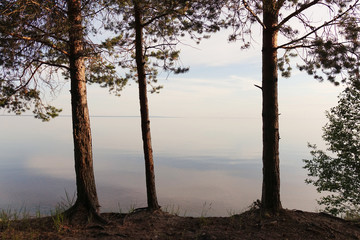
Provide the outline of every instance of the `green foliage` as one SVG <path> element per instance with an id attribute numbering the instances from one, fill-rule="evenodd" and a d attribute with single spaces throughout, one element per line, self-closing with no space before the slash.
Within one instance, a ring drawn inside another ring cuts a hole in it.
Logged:
<path id="1" fill-rule="evenodd" d="M 322 197 L 318 202 L 325 207 L 325 211 L 335 215 L 340 214 L 348 214 L 360 213 L 360 88 L 356 88 L 356 82 L 352 85 L 344 90 L 339 99 L 338 106 L 334 107 L 327 114 L 328 122 L 323 129 L 324 133 L 323 138 L 326 142 L 328 146 L 328 153 L 317 149 L 316 145 L 309 144 L 311 151 L 312 159 L 308 160 L 304 160 L 305 164 L 304 168 L 308 170 L 308 175 L 310 178 L 306 179 L 306 183 L 312 184 L 316 187 L 318 192 L 328 192 L 329 195 Z"/>

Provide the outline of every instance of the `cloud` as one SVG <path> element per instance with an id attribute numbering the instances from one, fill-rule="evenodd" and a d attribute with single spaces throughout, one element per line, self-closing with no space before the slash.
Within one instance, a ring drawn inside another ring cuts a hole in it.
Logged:
<path id="1" fill-rule="evenodd" d="M 261 86 L 261 81 L 257 79 L 247 77 L 243 77 L 235 75 L 231 75 L 230 78 L 234 81 L 231 81 L 231 85 L 232 84 L 236 83 L 237 86 L 243 90 L 254 90 L 254 84 Z"/>
<path id="2" fill-rule="evenodd" d="M 197 46 L 192 40 L 186 39 L 182 40 L 184 44 L 180 44 L 179 47 L 181 51 L 180 57 L 182 62 L 186 65 L 192 66 L 196 65 L 217 66 L 223 66 L 236 63 L 239 63 L 251 60 L 260 54 L 260 50 L 255 48 L 251 48 L 246 50 L 242 50 L 239 43 L 228 43 L 228 37 L 232 31 L 227 30 L 223 30 L 213 35 L 209 39 L 205 39 Z"/>
<path id="3" fill-rule="evenodd" d="M 35 173 L 39 173 L 56 178 L 67 179 L 75 179 L 74 166 L 74 161 L 71 157 L 48 155 L 34 155 L 26 162 L 26 166 L 30 171 Z"/>

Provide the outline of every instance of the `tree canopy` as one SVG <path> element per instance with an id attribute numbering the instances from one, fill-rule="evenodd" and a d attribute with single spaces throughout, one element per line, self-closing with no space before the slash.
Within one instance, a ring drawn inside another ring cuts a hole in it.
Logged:
<path id="1" fill-rule="evenodd" d="M 56 94 L 55 90 L 64 79 L 69 79 L 69 38 L 68 34 L 69 28 L 67 10 L 67 1 L 49 1 L 7 0 L 0 3 L 0 107 L 19 114 L 33 108 L 36 117 L 46 121 L 58 115 L 61 110 L 49 105 L 43 97 L 49 92 Z M 125 85 L 114 70 L 114 66 L 102 56 L 100 48 L 90 40 L 89 35 L 94 28 L 93 23 L 87 19 L 94 17 L 102 6 L 100 2 L 85 1 L 82 5 L 82 10 L 87 14 L 83 22 L 85 38 L 84 37 L 85 48 L 82 54 L 86 56 L 86 78 L 89 83 L 96 83 L 114 89 L 120 90 Z"/>

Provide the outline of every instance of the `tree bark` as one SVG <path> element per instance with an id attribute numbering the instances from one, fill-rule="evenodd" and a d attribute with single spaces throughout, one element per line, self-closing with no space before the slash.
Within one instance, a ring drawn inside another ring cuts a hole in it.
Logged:
<path id="1" fill-rule="evenodd" d="M 135 27 L 136 35 L 135 39 L 136 49 L 136 61 L 138 77 L 139 91 L 140 110 L 141 116 L 141 125 L 142 133 L 143 147 L 145 162 L 146 185 L 147 193 L 147 201 L 149 210 L 156 210 L 160 208 L 157 199 L 155 183 L 154 163 L 153 158 L 152 146 L 151 141 L 150 124 L 148 104 L 147 93 L 147 87 L 145 67 L 144 53 L 143 44 L 143 33 L 142 16 L 141 9 L 136 0 L 132 2 L 134 2 Z"/>
<path id="2" fill-rule="evenodd" d="M 276 29 L 278 22 L 278 11 L 275 0 L 263 0 L 263 22 L 265 26 L 263 30 L 262 69 L 262 91 L 263 99 L 262 110 L 263 132 L 263 174 L 262 197 L 262 207 L 263 213 L 274 214 L 278 213 L 282 208 L 280 197 L 280 182 L 279 159 L 279 129 L 278 96 L 277 48 L 277 40 L 278 30 Z"/>
<path id="3" fill-rule="evenodd" d="M 64 213 L 72 220 L 76 218 L 77 221 L 89 221 L 89 219 L 99 219 L 99 204 L 97 194 L 93 167 L 92 144 L 89 113 L 87 102 L 87 98 L 85 72 L 85 57 L 83 53 L 84 46 L 81 5 L 81 0 L 68 0 L 69 36 L 69 42 L 70 50 L 69 54 L 70 68 L 72 117 L 75 164 L 77 195 L 77 199 L 74 205 Z"/>

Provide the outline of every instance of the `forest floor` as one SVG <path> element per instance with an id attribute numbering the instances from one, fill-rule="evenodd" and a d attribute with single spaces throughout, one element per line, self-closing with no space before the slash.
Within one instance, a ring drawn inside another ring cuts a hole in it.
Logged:
<path id="1" fill-rule="evenodd" d="M 66 240 L 119 239 L 129 239 L 133 240 L 144 239 L 190 239 L 209 240 L 218 239 L 275 240 L 283 239 L 296 240 L 308 240 L 341 239 L 345 240 L 360 239 L 360 221 L 348 221 L 322 213 L 314 213 L 295 210 L 285 210 L 276 217 L 261 217 L 259 209 L 252 209 L 241 214 L 228 217 L 182 217 L 159 211 L 151 213 L 147 211 L 137 211 L 128 214 L 112 213 L 103 213 L 102 216 L 110 222 L 106 225 L 90 224 L 80 226 L 67 224 L 63 219 L 51 217 L 33 218 L 14 221 L 0 221 L 0 239 L 49 239 L 53 240 L 60 239 Z"/>

